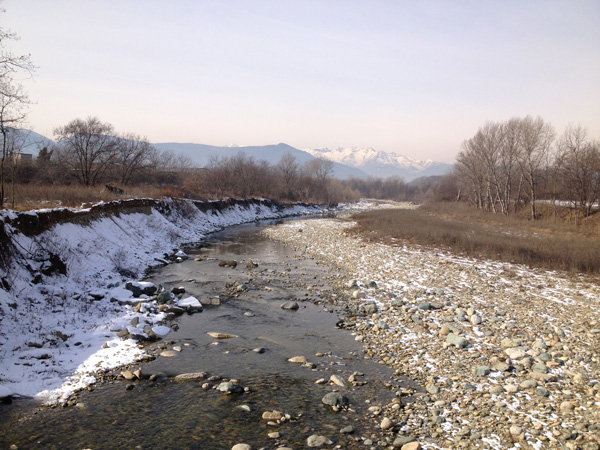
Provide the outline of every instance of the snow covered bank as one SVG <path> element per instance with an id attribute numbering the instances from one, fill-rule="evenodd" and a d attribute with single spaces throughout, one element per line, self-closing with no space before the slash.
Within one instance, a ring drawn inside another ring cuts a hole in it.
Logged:
<path id="1" fill-rule="evenodd" d="M 137 200 L 98 204 L 86 210 L 55 209 L 20 213 L 5 211 L 0 213 L 0 383 L 0 396 L 15 395 L 44 397 L 56 401 L 67 398 L 72 392 L 94 381 L 92 372 L 129 363 L 144 357 L 134 340 L 123 340 L 117 337 L 115 330 L 127 327 L 133 317 L 142 316 L 130 306 L 111 302 L 109 292 L 129 280 L 141 278 L 145 269 L 175 253 L 182 244 L 200 241 L 206 234 L 231 225 L 263 219 L 322 212 L 323 208 L 306 204 L 283 205 L 267 200 L 228 200 L 217 202 L 197 202 L 182 200 Z M 158 314 L 145 320 L 155 324 L 165 317 Z"/>

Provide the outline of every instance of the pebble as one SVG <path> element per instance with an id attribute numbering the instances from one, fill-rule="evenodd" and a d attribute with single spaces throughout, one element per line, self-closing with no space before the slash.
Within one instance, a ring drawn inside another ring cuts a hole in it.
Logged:
<path id="1" fill-rule="evenodd" d="M 231 450 L 250 450 L 252 449 L 250 445 L 241 443 L 242 444 L 237 444 L 232 447 Z"/>
<path id="2" fill-rule="evenodd" d="M 273 410 L 275 411 L 265 411 L 262 415 L 262 419 L 266 421 L 276 421 L 280 420 L 283 416 L 282 412 L 277 411 Z"/>
<path id="3" fill-rule="evenodd" d="M 180 374 L 174 377 L 174 380 L 179 382 L 188 381 L 200 381 L 205 379 L 209 375 L 205 372 L 196 372 L 194 373 L 188 373 Z"/>
<path id="4" fill-rule="evenodd" d="M 216 332 L 207 332 L 207 336 L 208 335 L 216 339 L 224 339 L 235 338 L 239 337 L 239 336 L 231 334 Z"/>
<path id="5" fill-rule="evenodd" d="M 293 363 L 300 364 L 304 364 L 308 361 L 307 360 L 305 356 L 295 356 L 290 358 L 289 357 L 288 361 Z"/>
<path id="6" fill-rule="evenodd" d="M 406 444 L 401 447 L 401 450 L 421 450 L 422 447 L 421 447 L 420 443 L 416 442 L 411 442 Z"/>
<path id="7" fill-rule="evenodd" d="M 345 387 L 345 383 L 343 379 L 337 375 L 331 375 L 330 378 L 330 382 L 331 382 L 336 385 L 341 387 Z"/>
<path id="8" fill-rule="evenodd" d="M 388 417 L 384 417 L 380 424 L 380 428 L 383 430 L 387 430 L 393 427 L 393 423 Z"/>
<path id="9" fill-rule="evenodd" d="M 446 341 L 451 344 L 458 348 L 464 348 L 464 347 L 468 346 L 468 340 L 465 338 L 461 336 L 457 335 L 453 333 L 449 333 L 447 337 Z"/>
<path id="10" fill-rule="evenodd" d="M 522 429 L 521 427 L 516 425 L 512 425 L 509 429 L 509 433 L 514 436 L 517 436 L 521 434 L 522 433 Z"/>
<path id="11" fill-rule="evenodd" d="M 476 376 L 480 376 L 481 377 L 489 375 L 491 372 L 491 368 L 488 366 L 479 366 L 475 368 L 474 373 Z"/>

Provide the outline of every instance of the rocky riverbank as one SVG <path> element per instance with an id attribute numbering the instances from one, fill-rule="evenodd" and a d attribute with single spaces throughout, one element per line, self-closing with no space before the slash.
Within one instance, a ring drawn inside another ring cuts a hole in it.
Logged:
<path id="1" fill-rule="evenodd" d="M 396 369 L 396 376 L 409 376 L 422 386 L 421 392 L 399 391 L 393 402 L 371 410 L 373 419 L 382 430 L 381 442 L 387 442 L 391 448 L 460 448 L 503 449 L 519 448 L 596 450 L 600 448 L 600 309 L 600 285 L 589 279 L 502 263 L 462 258 L 442 251 L 408 246 L 399 240 L 394 246 L 366 242 L 351 232 L 352 222 L 336 219 L 287 223 L 264 231 L 268 236 L 303 251 L 303 256 L 334 265 L 346 275 L 345 294 L 331 300 L 349 316 L 338 325 L 355 331 L 357 339 L 365 345 L 365 356 Z"/>
<path id="2" fill-rule="evenodd" d="M 128 364 L 144 356 L 134 339 L 122 340 L 118 334 L 131 319 L 132 310 L 127 302 L 115 301 L 113 290 L 129 281 L 141 279 L 148 268 L 162 266 L 178 260 L 178 250 L 187 243 L 199 243 L 207 234 L 235 224 L 295 215 L 320 213 L 328 209 L 317 205 L 283 204 L 263 199 L 209 201 L 135 199 L 99 204 L 78 211 L 67 208 L 21 212 L 6 210 L 0 212 L 0 401 L 9 401 L 11 397 L 35 396 L 51 402 L 62 402 L 74 392 L 94 382 L 92 374 L 96 370 Z M 162 311 L 147 318 L 153 325 L 165 317 Z"/>

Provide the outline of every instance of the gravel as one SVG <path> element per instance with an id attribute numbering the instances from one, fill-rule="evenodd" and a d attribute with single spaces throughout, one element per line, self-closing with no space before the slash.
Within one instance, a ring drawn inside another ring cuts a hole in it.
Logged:
<path id="1" fill-rule="evenodd" d="M 366 242 L 349 230 L 354 224 L 346 219 L 323 219 L 290 222 L 264 230 L 269 237 L 284 242 L 321 263 L 334 266 L 341 274 L 337 294 L 327 300 L 347 313 L 339 326 L 351 330 L 364 345 L 364 356 L 394 368 L 396 377 L 410 377 L 423 388 L 416 392 L 398 392 L 395 401 L 383 406 L 380 417 L 373 419 L 391 448 L 414 440 L 424 448 L 478 448 L 487 449 L 522 448 L 556 448 L 598 450 L 600 439 L 600 285 L 594 279 L 497 262 L 465 258 L 440 250 L 412 246 L 399 239 L 392 245 Z M 383 427 L 381 416 L 388 419 Z"/>

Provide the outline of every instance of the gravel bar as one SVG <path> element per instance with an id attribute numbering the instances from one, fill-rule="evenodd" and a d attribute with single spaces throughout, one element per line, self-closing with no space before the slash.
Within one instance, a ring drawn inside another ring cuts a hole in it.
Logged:
<path id="1" fill-rule="evenodd" d="M 440 250 L 409 245 L 400 240 L 391 246 L 368 242 L 348 230 L 355 224 L 346 218 L 296 221 L 268 228 L 264 231 L 269 237 L 303 251 L 304 256 L 336 267 L 344 276 L 343 293 L 331 300 L 348 313 L 341 326 L 352 330 L 365 347 L 365 356 L 396 369 L 395 375 L 410 377 L 422 387 L 417 392 L 399 391 L 395 400 L 373 413 L 373 420 L 381 424 L 382 439 L 392 448 L 567 449 L 599 450 L 600 438 L 600 285 L 591 278 L 529 268 L 525 266 L 462 257 Z"/>

